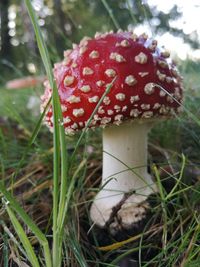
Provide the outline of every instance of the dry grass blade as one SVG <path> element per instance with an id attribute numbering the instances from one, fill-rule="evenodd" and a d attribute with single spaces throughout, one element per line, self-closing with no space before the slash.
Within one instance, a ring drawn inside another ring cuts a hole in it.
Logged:
<path id="1" fill-rule="evenodd" d="M 114 243 L 110 245 L 102 247 L 97 247 L 98 250 L 103 251 L 112 251 L 120 248 L 127 244 L 135 241 L 146 235 L 148 235 L 148 234 L 156 232 L 157 233 L 164 228 L 162 227 L 164 226 L 155 226 L 153 227 L 149 230 L 145 232 L 132 237 L 126 240 L 119 242 Z"/>

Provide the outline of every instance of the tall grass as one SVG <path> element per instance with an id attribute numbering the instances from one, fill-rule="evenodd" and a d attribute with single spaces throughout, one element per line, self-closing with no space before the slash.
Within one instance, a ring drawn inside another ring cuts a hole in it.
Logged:
<path id="1" fill-rule="evenodd" d="M 61 256 L 63 224 L 59 224 L 58 218 L 64 217 L 64 205 L 67 187 L 66 180 L 67 182 L 67 154 L 64 129 L 62 123 L 62 114 L 59 101 L 58 93 L 52 73 L 52 67 L 50 61 L 48 52 L 39 27 L 38 25 L 36 16 L 30 1 L 24 0 L 33 25 L 38 46 L 45 69 L 53 92 L 52 102 L 54 117 L 54 158 L 53 195 L 53 252 L 51 258 L 50 248 L 47 240 L 43 233 L 39 229 L 30 218 L 18 204 L 14 198 L 6 191 L 2 184 L 0 188 L 7 201 L 7 210 L 14 227 L 17 231 L 17 233 L 24 247 L 27 252 L 27 256 L 30 262 L 35 266 L 39 266 L 37 258 L 30 243 L 26 237 L 19 222 L 12 211 L 12 208 L 21 217 L 38 239 L 40 243 L 44 248 L 44 253 L 45 265 L 49 267 L 54 266 L 60 267 L 62 261 Z M 29 143 L 31 145 L 36 137 L 41 123 L 42 116 L 35 130 Z M 58 188 L 60 184 L 62 188 Z M 60 204 L 60 208 L 58 209 L 59 204 Z M 61 166 L 61 172 L 59 171 Z"/>

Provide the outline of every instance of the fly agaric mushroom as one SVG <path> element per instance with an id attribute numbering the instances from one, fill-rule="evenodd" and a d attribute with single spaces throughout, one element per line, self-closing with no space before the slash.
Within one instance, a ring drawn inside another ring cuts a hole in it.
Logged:
<path id="1" fill-rule="evenodd" d="M 156 185 L 147 171 L 147 136 L 152 124 L 160 118 L 166 118 L 171 116 L 175 113 L 179 113 L 181 109 L 180 104 L 182 100 L 182 88 L 181 79 L 174 63 L 170 60 L 168 52 L 158 47 L 156 41 L 148 38 L 145 34 L 138 36 L 131 32 L 120 32 L 114 33 L 96 34 L 94 39 L 86 37 L 78 45 L 74 45 L 72 50 L 65 51 L 63 61 L 54 65 L 54 75 L 58 88 L 63 116 L 63 123 L 66 134 L 72 134 L 84 128 L 97 104 L 104 93 L 108 84 L 115 79 L 109 92 L 104 98 L 92 120 L 89 127 L 93 128 L 99 126 L 103 128 L 103 169 L 101 189 L 94 199 L 90 212 L 91 219 L 99 228 L 108 227 L 113 235 L 121 228 L 128 229 L 143 219 L 149 206 L 148 197 L 157 191 Z M 42 98 L 42 111 L 48 102 L 52 92 L 48 80 L 45 84 L 45 92 Z M 45 122 L 49 128 L 53 130 L 52 108 L 50 107 L 46 115 Z"/>

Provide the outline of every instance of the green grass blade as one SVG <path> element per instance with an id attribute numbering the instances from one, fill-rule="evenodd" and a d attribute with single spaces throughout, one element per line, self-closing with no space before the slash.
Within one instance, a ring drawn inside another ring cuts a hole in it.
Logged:
<path id="1" fill-rule="evenodd" d="M 164 253 L 166 252 L 167 240 L 167 224 L 168 220 L 167 216 L 166 199 L 166 192 L 162 185 L 159 173 L 157 168 L 155 164 L 154 164 L 152 168 L 155 175 L 156 181 L 157 181 L 158 191 L 160 195 L 162 211 L 163 211 L 163 234 L 162 238 L 163 248 Z"/>
<path id="2" fill-rule="evenodd" d="M 6 233 L 4 233 L 3 236 L 3 265 L 4 263 L 3 267 L 8 267 L 9 265 L 9 256 L 8 252 L 9 254 L 8 250 L 9 252 L 8 248 L 9 246 L 8 241 L 8 237 Z"/>
<path id="3" fill-rule="evenodd" d="M 176 182 L 174 186 L 167 196 L 166 195 L 166 200 L 170 199 L 173 195 L 176 190 L 182 179 L 184 170 L 186 165 L 186 159 L 184 155 L 182 153 L 182 164 L 180 172 L 179 177 Z M 186 188 L 187 190 L 189 189 L 187 188 Z"/>
<path id="4" fill-rule="evenodd" d="M 80 245 L 76 240 L 76 236 L 71 234 L 69 237 L 69 241 L 71 249 L 74 254 L 78 264 L 79 264 L 80 267 L 88 267 L 88 265 L 84 257 L 81 252 L 81 249 Z M 73 227 L 72 225 L 71 228 Z M 72 231 L 74 231 L 73 229 Z"/>
<path id="5" fill-rule="evenodd" d="M 51 256 L 49 248 L 48 242 L 45 236 L 37 226 L 28 215 L 15 199 L 6 189 L 3 185 L 1 181 L 0 184 L 0 191 L 4 196 L 6 200 L 10 205 L 15 212 L 20 216 L 23 221 L 30 229 L 35 235 L 40 243 L 43 247 L 46 264 L 47 267 L 51 267 Z"/>
<path id="6" fill-rule="evenodd" d="M 196 116 L 188 109 L 173 96 L 164 88 L 161 86 L 157 84 L 153 84 L 156 85 L 154 86 L 159 88 L 163 91 L 170 97 L 178 104 L 180 105 L 180 106 L 188 116 L 189 117 L 199 126 L 200 126 L 200 121 L 198 117 Z"/>
<path id="7" fill-rule="evenodd" d="M 62 232 L 62 229 L 64 225 L 65 219 L 65 214 L 67 213 L 69 206 L 70 200 L 74 191 L 74 187 L 76 180 L 76 178 L 80 171 L 82 170 L 86 163 L 86 160 L 83 160 L 79 165 L 73 175 L 69 186 L 67 195 L 65 201 L 64 211 L 62 213 L 63 216 L 60 216 L 58 219 L 58 227 L 60 228 L 60 232 Z"/>
<path id="8" fill-rule="evenodd" d="M 66 152 L 65 135 L 64 131 L 61 131 L 60 134 L 61 152 L 61 175 L 60 190 L 59 209 L 57 217 L 57 229 L 61 229 L 63 226 L 64 225 L 60 225 L 60 223 L 59 219 L 66 216 L 65 209 L 64 211 L 66 196 L 68 189 L 69 185 L 68 172 L 69 167 L 67 154 Z M 63 236 L 60 231 L 59 233 L 61 240 Z M 62 244 L 62 239 L 61 242 Z"/>
<path id="9" fill-rule="evenodd" d="M 60 254 L 61 249 L 58 244 L 62 244 L 62 235 L 58 231 L 57 223 L 58 213 L 58 206 L 59 202 L 63 207 L 64 204 L 67 185 L 67 164 L 66 166 L 67 158 L 66 145 L 64 128 L 62 124 L 62 115 L 59 98 L 58 91 L 55 83 L 50 60 L 49 54 L 42 36 L 40 28 L 37 22 L 37 18 L 34 11 L 32 6 L 30 0 L 25 0 L 26 6 L 28 10 L 32 23 L 35 33 L 38 46 L 40 53 L 50 84 L 51 88 L 53 88 L 53 117 L 54 133 L 53 137 L 54 145 L 54 170 L 53 181 L 54 179 L 53 188 L 53 266 L 59 267 L 61 263 L 61 259 Z M 60 165 L 61 167 L 61 189 L 60 202 L 59 199 L 59 189 Z"/>
<path id="10" fill-rule="evenodd" d="M 39 27 L 37 22 L 37 18 L 34 11 L 30 0 L 24 0 L 30 17 L 32 22 L 33 27 L 34 29 L 37 42 L 38 47 L 41 55 L 48 78 L 50 82 L 51 87 L 53 88 L 53 84 L 52 69 L 51 63 L 49 58 L 47 49 L 44 41 Z"/>
<path id="11" fill-rule="evenodd" d="M 9 216 L 12 224 L 21 242 L 22 243 L 27 255 L 28 260 L 29 260 L 32 265 L 32 266 L 36 267 L 40 267 L 40 265 L 37 258 L 33 248 L 28 238 L 21 225 L 17 219 L 14 213 L 10 207 L 8 206 L 10 205 L 5 203 L 6 209 Z"/>
<path id="12" fill-rule="evenodd" d="M 51 97 L 47 104 L 37 123 L 34 129 L 29 141 L 25 150 L 20 160 L 14 175 L 13 179 L 15 179 L 16 178 L 21 167 L 32 145 L 35 141 L 38 134 L 40 130 L 42 123 L 44 117 L 48 108 L 52 98 Z"/>
<path id="13" fill-rule="evenodd" d="M 101 2 L 102 2 L 110 17 L 113 22 L 114 25 L 117 30 L 118 28 L 119 30 L 120 26 L 113 13 L 113 11 L 109 6 L 106 0 L 101 0 Z"/>
<path id="14" fill-rule="evenodd" d="M 133 25 L 137 25 L 138 23 L 137 19 L 134 13 L 129 0 L 126 0 L 126 4 L 128 8 L 130 15 L 132 19 Z"/>
<path id="15" fill-rule="evenodd" d="M 15 237 L 11 232 L 9 228 L 8 228 L 4 222 L 5 221 L 0 220 L 0 223 L 4 231 L 10 239 L 18 248 L 23 255 L 26 255 L 26 253 L 19 243 L 17 239 Z"/>
<path id="16" fill-rule="evenodd" d="M 73 175 L 69 185 L 67 194 L 65 198 L 64 206 L 62 212 L 59 213 L 57 228 L 58 238 L 59 236 L 58 243 L 58 251 L 59 255 L 61 255 L 61 251 L 64 234 L 64 228 L 66 216 L 67 213 L 69 208 L 70 201 L 72 197 L 73 191 L 74 193 L 74 188 L 76 180 L 77 175 L 78 175 L 81 170 L 85 165 L 86 164 L 86 160 L 83 160 L 79 165 Z"/>

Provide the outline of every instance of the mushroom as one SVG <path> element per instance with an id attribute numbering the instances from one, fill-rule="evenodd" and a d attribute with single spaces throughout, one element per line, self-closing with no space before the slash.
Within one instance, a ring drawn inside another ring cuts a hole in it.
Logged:
<path id="1" fill-rule="evenodd" d="M 104 98 L 92 120 L 89 127 L 94 128 L 99 126 L 103 128 L 103 169 L 101 189 L 97 194 L 91 206 L 90 217 L 94 224 L 101 228 L 108 228 L 111 234 L 115 234 L 121 229 L 129 229 L 145 218 L 149 206 L 148 197 L 157 191 L 157 187 L 151 176 L 147 171 L 147 135 L 153 124 L 161 118 L 168 118 L 181 111 L 182 91 L 181 78 L 174 63 L 170 58 L 169 52 L 157 47 L 157 41 L 149 38 L 144 34 L 138 36 L 131 32 L 124 32 L 120 31 L 116 33 L 111 32 L 102 34 L 98 32 L 93 39 L 86 37 L 82 39 L 79 45 L 73 45 L 73 49 L 64 52 L 64 60 L 54 66 L 54 74 L 58 88 L 63 116 L 63 123 L 66 134 L 73 134 L 85 127 L 91 115 L 106 89 L 108 85 L 114 81 L 109 92 Z M 48 81 L 44 81 L 45 93 L 41 98 L 42 102 L 41 109 L 43 110 L 50 98 L 52 91 Z M 45 118 L 45 122 L 49 128 L 53 130 L 52 107 L 50 107 Z"/>
<path id="2" fill-rule="evenodd" d="M 46 78 L 45 76 L 39 76 L 35 77 L 31 76 L 26 76 L 28 77 L 25 77 L 18 79 L 11 80 L 6 83 L 6 88 L 9 89 L 20 89 L 29 87 L 33 87 L 43 83 Z"/>

